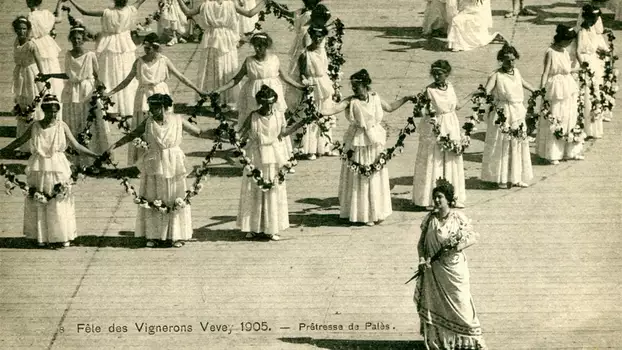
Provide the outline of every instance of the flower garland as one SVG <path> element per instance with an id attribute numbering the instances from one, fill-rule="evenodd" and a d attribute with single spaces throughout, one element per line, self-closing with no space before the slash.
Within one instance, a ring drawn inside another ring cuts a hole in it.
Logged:
<path id="1" fill-rule="evenodd" d="M 471 141 L 470 136 L 475 127 L 473 116 L 471 116 L 465 123 L 462 128 L 466 132 L 461 135 L 461 140 L 452 140 L 449 134 L 443 135 L 441 133 L 441 126 L 436 116 L 436 112 L 427 93 L 424 92 L 417 95 L 417 100 L 415 108 L 420 111 L 418 115 L 428 114 L 429 118 L 429 122 L 432 126 L 432 131 L 441 150 L 454 153 L 457 155 L 461 155 L 470 145 Z"/>
<path id="2" fill-rule="evenodd" d="M 492 112 L 493 108 L 494 99 L 492 95 L 487 94 L 486 90 L 484 86 L 480 84 L 477 89 L 475 93 L 472 95 L 470 100 L 474 106 L 472 107 L 473 113 L 470 119 L 479 123 L 485 120 L 486 115 L 491 112 Z M 484 108 L 485 104 L 489 105 L 488 109 Z"/>
<path id="3" fill-rule="evenodd" d="M 614 44 L 615 36 L 612 31 L 608 31 L 607 36 L 609 44 L 609 52 L 604 53 L 599 57 L 605 62 L 604 66 L 603 84 L 601 87 L 600 98 L 604 111 L 610 113 L 613 109 L 615 105 L 615 95 L 619 88 L 617 81 L 617 79 L 619 72 L 615 67 L 615 63 L 618 59 L 618 57 L 615 53 L 615 49 Z"/>
<path id="4" fill-rule="evenodd" d="M 334 22 L 335 28 L 335 35 L 327 37 L 326 46 L 326 51 L 329 61 L 328 70 L 328 74 L 333 83 L 334 92 L 333 99 L 336 102 L 340 102 L 342 97 L 341 92 L 341 86 L 340 82 L 343 75 L 341 67 L 346 61 L 341 51 L 343 45 L 344 25 L 338 17 Z"/>
<path id="5" fill-rule="evenodd" d="M 81 132 L 76 135 L 76 139 L 78 143 L 86 147 L 89 145 L 93 135 L 91 129 L 97 118 L 98 102 L 104 98 L 103 93 L 106 89 L 102 86 L 98 86 L 93 93 L 89 102 L 90 105 L 88 114 L 86 120 L 86 124 L 84 128 Z M 68 148 L 67 153 L 74 155 L 78 155 L 77 151 Z M 104 116 L 107 109 L 108 105 L 102 102 L 102 110 L 104 113 Z"/>
<path id="6" fill-rule="evenodd" d="M 14 114 L 20 119 L 25 122 L 28 123 L 32 122 L 34 118 L 34 113 L 45 95 L 48 93 L 51 88 L 51 84 L 49 81 L 45 81 L 44 86 L 35 97 L 33 101 L 29 105 L 22 109 L 19 104 L 16 104 L 13 109 Z M 40 75 L 38 76 L 35 81 L 41 81 Z"/>
<path id="7" fill-rule="evenodd" d="M 158 6 L 155 12 L 152 13 L 145 17 L 144 21 L 138 24 L 137 27 L 141 30 L 146 30 L 145 28 L 150 26 L 154 21 L 157 22 L 161 19 L 161 16 L 164 8 L 167 4 L 166 5 L 166 0 L 161 0 L 158 2 Z"/>
<path id="8" fill-rule="evenodd" d="M 296 145 L 300 146 L 302 142 L 303 136 L 308 132 L 308 127 L 312 122 L 317 124 L 321 135 L 328 139 L 327 143 L 331 144 L 331 141 L 327 134 L 335 124 L 335 118 L 332 116 L 324 116 L 320 114 L 315 103 L 314 90 L 313 86 L 306 86 L 303 90 L 303 97 L 301 102 L 294 112 L 291 114 L 296 115 L 303 111 L 305 117 L 300 121 L 304 122 L 303 126 L 299 129 L 302 131 L 296 133 L 294 141 Z M 295 151 L 297 155 L 302 155 L 301 147 L 296 147 Z M 290 118 L 292 121 L 294 118 Z"/>
<path id="9" fill-rule="evenodd" d="M 595 74 L 593 70 L 590 70 L 589 63 L 585 62 L 581 64 L 581 69 L 579 73 L 579 85 L 581 101 L 583 101 L 585 97 L 584 90 L 587 86 L 589 94 L 589 98 L 591 102 L 590 114 L 591 122 L 595 121 L 602 118 L 603 109 L 602 106 L 601 101 L 598 97 L 597 93 L 598 89 L 594 83 L 594 78 Z M 584 121 L 586 117 L 584 114 L 584 109 L 579 110 L 579 118 Z M 584 107 L 584 101 L 578 104 Z"/>
<path id="10" fill-rule="evenodd" d="M 125 189 L 126 193 L 130 194 L 133 198 L 133 202 L 143 208 L 156 210 L 164 214 L 173 212 L 182 209 L 191 204 L 191 199 L 200 193 L 203 188 L 202 181 L 208 176 L 208 167 L 217 149 L 223 149 L 216 143 L 208 153 L 202 163 L 202 165 L 194 170 L 195 180 L 188 191 L 186 189 L 186 194 L 183 198 L 179 197 L 175 199 L 173 205 L 169 206 L 163 203 L 163 201 L 158 199 L 151 201 L 140 195 L 133 185 L 130 185 L 129 178 L 125 177 L 121 179 L 121 184 Z M 201 107 L 207 101 L 202 97 L 194 107 L 190 121 L 196 123 L 195 119 Z M 144 149 L 148 149 L 148 143 L 139 137 L 131 141 L 136 148 Z"/>
<path id="11" fill-rule="evenodd" d="M 265 9 L 259 12 L 258 16 L 258 20 L 255 24 L 255 30 L 260 31 L 262 30 L 262 25 L 261 23 L 265 22 L 266 15 L 272 14 L 278 19 L 284 19 L 291 25 L 289 26 L 294 26 L 294 21 L 292 18 L 288 17 L 282 12 L 280 8 L 288 10 L 288 6 L 278 3 L 277 6 L 275 1 L 271 1 L 266 3 Z"/>
<path id="12" fill-rule="evenodd" d="M 551 108 L 550 101 L 544 99 L 543 101 L 540 112 L 541 117 L 549 122 L 549 128 L 551 132 L 555 137 L 556 139 L 561 140 L 565 138 L 568 135 L 564 133 L 563 127 L 560 120 L 553 117 Z"/>
<path id="13" fill-rule="evenodd" d="M 511 139 L 516 139 L 523 140 L 527 138 L 528 134 L 528 129 L 525 122 L 520 124 L 515 129 L 506 123 L 507 120 L 504 109 L 495 105 L 494 98 L 492 95 L 487 94 L 483 85 L 480 85 L 470 100 L 475 104 L 473 108 L 474 112 L 467 123 L 479 122 L 483 121 L 483 117 L 486 113 L 486 109 L 482 105 L 487 104 L 490 106 L 488 112 L 494 111 L 496 114 L 496 118 L 494 124 L 498 126 L 500 132 Z M 539 95 L 535 94 L 530 99 L 530 105 L 533 104 L 531 108 L 531 113 L 534 114 L 535 104 L 535 98 Z M 455 147 L 460 144 L 456 141 L 451 142 L 447 142 L 446 148 Z M 468 146 L 471 140 L 462 142 Z M 468 125 L 466 125 L 462 128 L 467 131 Z"/>
<path id="14" fill-rule="evenodd" d="M 533 91 L 528 100 L 527 105 L 525 122 L 527 126 L 527 131 L 528 135 L 532 135 L 536 130 L 539 118 L 541 113 L 536 111 L 537 101 L 538 97 L 545 97 L 545 89 L 543 88 L 538 90 Z"/>
<path id="15" fill-rule="evenodd" d="M 227 122 L 226 118 L 222 112 L 222 107 L 218 103 L 218 94 L 210 95 L 211 101 L 211 106 L 214 111 L 216 119 L 220 121 L 216 134 L 216 141 L 212 149 L 222 149 L 223 140 L 226 140 L 225 135 L 228 135 L 228 141 L 236 148 L 235 155 L 239 160 L 243 167 L 247 172 L 247 176 L 252 178 L 262 191 L 266 192 L 273 188 L 277 184 L 282 184 L 285 180 L 286 174 L 298 164 L 297 161 L 293 155 L 279 170 L 277 175 L 272 179 L 265 179 L 262 171 L 253 165 L 250 158 L 246 156 L 246 151 L 243 149 L 246 144 L 246 140 L 241 140 L 233 127 Z M 203 164 L 211 162 L 207 157 Z"/>

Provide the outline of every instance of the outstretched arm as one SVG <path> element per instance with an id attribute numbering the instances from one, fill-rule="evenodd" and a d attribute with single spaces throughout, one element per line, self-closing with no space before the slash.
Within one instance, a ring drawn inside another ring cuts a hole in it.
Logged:
<path id="1" fill-rule="evenodd" d="M 198 138 L 207 138 L 215 136 L 214 129 L 208 129 L 202 130 L 202 129 L 186 120 L 183 120 L 182 123 L 183 130 L 194 136 Z"/>
<path id="2" fill-rule="evenodd" d="M 96 17 L 102 17 L 104 12 L 102 11 L 93 11 L 87 10 L 77 3 L 76 0 L 67 0 L 70 1 L 73 5 L 82 15 Z"/>
<path id="3" fill-rule="evenodd" d="M 137 9 L 141 7 L 140 6 L 147 0 L 137 0 L 134 4 L 133 6 Z"/>
<path id="4" fill-rule="evenodd" d="M 279 69 L 279 74 L 282 80 L 286 82 L 288 84 L 298 89 L 303 89 L 305 86 L 295 81 L 288 75 L 284 73 L 282 69 Z"/>
<path id="5" fill-rule="evenodd" d="M 412 99 L 412 96 L 405 96 L 391 103 L 390 104 L 383 100 L 381 100 L 382 109 L 386 112 L 392 112 L 396 110 L 402 106 L 407 102 Z"/>
<path id="6" fill-rule="evenodd" d="M 523 79 L 522 80 L 522 84 L 525 89 L 532 93 L 536 90 L 532 85 Z"/>
<path id="7" fill-rule="evenodd" d="M 239 14 L 246 17 L 250 18 L 257 14 L 258 13 L 263 9 L 266 2 L 266 0 L 260 0 L 256 6 L 252 9 L 251 10 L 247 10 L 242 6 L 240 6 L 237 2 L 235 3 L 236 11 Z"/>
<path id="8" fill-rule="evenodd" d="M 63 126 L 65 133 L 66 138 L 75 150 L 76 150 L 80 153 L 82 153 L 90 156 L 94 158 L 96 158 L 100 156 L 87 148 L 77 142 L 77 141 L 73 135 L 69 127 L 66 123 L 63 122 Z"/>
<path id="9" fill-rule="evenodd" d="M 337 104 L 331 104 L 330 108 L 328 106 L 324 108 L 320 111 L 321 114 L 325 116 L 331 116 L 339 113 L 344 111 L 349 105 L 350 101 L 353 97 L 349 97 Z"/>
<path id="10" fill-rule="evenodd" d="M 136 76 L 137 68 L 137 61 L 135 61 L 133 65 L 132 69 L 128 75 L 119 85 L 114 88 L 107 94 L 108 96 L 113 95 L 127 87 Z"/>
<path id="11" fill-rule="evenodd" d="M 18 138 L 13 141 L 2 149 L 0 149 L 0 155 L 2 155 L 19 147 L 29 140 L 31 136 L 32 128 L 33 124 L 31 124 L 23 134 Z"/>
<path id="12" fill-rule="evenodd" d="M 141 136 L 145 132 L 146 122 L 148 120 L 145 120 L 135 129 L 120 139 L 112 145 L 110 147 L 106 152 L 110 152 L 112 150 L 122 146 L 130 142 L 136 138 Z"/>
<path id="13" fill-rule="evenodd" d="M 178 3 L 183 13 L 188 17 L 192 17 L 198 15 L 200 12 L 200 6 L 193 9 L 188 8 L 188 7 L 183 0 L 177 0 Z"/>
<path id="14" fill-rule="evenodd" d="M 187 78 L 180 72 L 177 69 L 172 63 L 171 61 L 167 59 L 167 65 L 170 72 L 176 77 L 184 84 L 192 89 L 196 92 L 201 95 L 203 95 L 203 92 L 192 82 Z"/>
<path id="15" fill-rule="evenodd" d="M 486 93 L 486 94 L 490 95 L 495 87 L 496 86 L 497 76 L 496 72 L 489 76 L 489 77 L 485 87 Z"/>
<path id="16" fill-rule="evenodd" d="M 547 81 L 551 65 L 551 56 L 549 52 L 547 52 L 545 56 L 544 63 L 544 67 L 540 83 L 540 88 L 544 88 Z"/>
<path id="17" fill-rule="evenodd" d="M 246 62 L 245 61 L 240 70 L 231 80 L 224 85 L 214 90 L 214 93 L 221 93 L 226 91 L 230 89 L 240 83 L 242 79 L 246 76 L 247 72 L 246 66 Z"/>
<path id="18" fill-rule="evenodd" d="M 62 22 L 61 11 L 61 3 L 67 0 L 58 0 L 54 13 L 55 15 L 55 23 L 60 23 Z"/>

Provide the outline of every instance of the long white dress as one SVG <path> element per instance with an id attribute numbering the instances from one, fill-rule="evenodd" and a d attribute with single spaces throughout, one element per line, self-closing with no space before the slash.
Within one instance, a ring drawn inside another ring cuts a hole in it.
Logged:
<path id="1" fill-rule="evenodd" d="M 332 82 L 328 74 L 328 60 L 324 50 L 319 49 L 312 51 L 305 51 L 306 67 L 306 71 L 304 74 L 313 86 L 314 98 L 318 110 L 322 110 L 332 103 L 332 97 L 334 93 Z M 329 136 L 332 140 L 332 129 L 335 123 L 335 118 L 331 116 L 322 118 L 327 120 L 327 123 L 332 125 L 330 130 L 326 132 L 326 136 L 322 136 L 320 128 L 316 122 L 307 125 L 307 130 L 302 139 L 302 154 L 323 154 L 332 151 L 332 147 L 329 143 Z"/>
<path id="2" fill-rule="evenodd" d="M 430 119 L 430 115 L 426 113 L 419 125 L 420 134 L 419 143 L 413 178 L 413 201 L 415 205 L 423 207 L 433 206 L 432 191 L 436 186 L 436 181 L 440 178 L 444 178 L 453 185 L 458 204 L 464 204 L 466 200 L 465 180 L 464 173 L 463 157 L 452 152 L 443 151 L 437 142 Z M 447 90 L 442 90 L 430 87 L 426 88 L 426 92 L 431 101 L 436 113 L 437 121 L 440 125 L 441 135 L 448 135 L 453 140 L 459 142 L 461 138 L 461 128 L 455 110 L 457 103 L 457 98 L 452 84 L 447 82 Z"/>
<path id="3" fill-rule="evenodd" d="M 487 45 L 497 36 L 497 32 L 491 34 L 489 30 L 492 26 L 492 15 L 490 5 L 490 0 L 484 0 L 482 4 L 475 0 L 467 0 L 465 5 L 460 5 L 461 9 L 459 13 L 453 17 L 448 34 L 448 48 L 454 51 L 468 51 L 483 46 Z"/>
<path id="4" fill-rule="evenodd" d="M 247 176 L 249 174 L 246 169 L 242 178 L 242 183 L 237 220 L 237 226 L 242 232 L 263 233 L 269 235 L 274 235 L 289 227 L 288 206 L 286 183 L 275 182 L 274 187 L 266 191 L 262 190 L 251 177 Z M 287 161 L 285 146 L 278 138 L 284 120 L 276 115 L 275 109 L 270 116 L 263 116 L 256 111 L 251 114 L 249 141 L 245 147 L 246 153 L 255 168 L 260 170 L 265 180 L 274 180 L 280 169 Z"/>
<path id="5" fill-rule="evenodd" d="M 422 27 L 424 36 L 435 30 L 441 30 L 446 32 L 453 18 L 458 12 L 458 2 L 455 0 L 428 0 L 424 14 L 424 19 Z"/>
<path id="6" fill-rule="evenodd" d="M 71 174 L 70 163 L 64 153 L 67 147 L 63 121 L 57 120 L 47 128 L 42 128 L 39 121 L 34 122 L 30 141 L 31 155 L 26 170 L 27 182 L 30 188 L 35 188 L 39 191 L 47 194 L 51 194 L 55 185 L 60 183 L 65 184 L 71 184 Z M 24 233 L 27 238 L 34 239 L 41 243 L 52 243 L 67 242 L 75 239 L 77 235 L 75 211 L 73 195 L 70 188 L 67 195 L 61 198 L 57 197 L 46 203 L 41 203 L 27 195 L 25 200 L 24 215 Z"/>
<path id="7" fill-rule="evenodd" d="M 92 94 L 95 88 L 95 79 L 94 75 L 98 70 L 98 63 L 97 58 L 94 52 L 87 52 L 75 59 L 68 50 L 65 57 L 65 71 L 69 78 L 66 82 L 62 93 L 61 100 L 63 104 L 63 118 L 66 123 L 75 137 L 84 130 L 91 105 L 91 100 Z M 98 154 L 102 153 L 110 147 L 109 136 L 110 130 L 108 124 L 103 119 L 100 113 L 96 113 L 96 118 L 91 128 L 92 138 L 90 142 L 86 147 Z M 92 159 L 85 156 L 77 156 L 74 160 L 74 164 L 79 165 L 88 165 L 92 164 Z"/>
<path id="8" fill-rule="evenodd" d="M 523 104 L 524 96 L 522 81 L 522 77 L 519 70 L 515 68 L 513 76 L 499 71 L 495 72 L 496 76 L 496 83 L 493 94 L 497 108 L 502 108 L 506 120 L 504 125 L 496 125 L 495 121 L 497 118 L 496 107 L 488 116 L 486 136 L 486 142 L 483 155 L 481 179 L 484 181 L 504 184 L 509 183 L 514 184 L 531 182 L 533 175 L 528 139 L 517 139 L 501 132 L 499 126 L 508 126 L 513 129 L 521 126 L 526 130 L 525 118 L 526 110 Z"/>
<path id="9" fill-rule="evenodd" d="M 609 50 L 604 41 L 601 34 L 597 33 L 597 26 L 593 26 L 588 29 L 581 29 L 578 34 L 577 43 L 577 54 L 583 62 L 587 62 L 590 68 L 594 73 L 594 77 L 592 81 L 594 86 L 597 99 L 600 99 L 600 86 L 603 82 L 604 68 L 604 61 L 599 58 L 597 52 L 600 50 Z M 588 137 L 601 138 L 603 135 L 603 126 L 602 113 L 593 115 L 591 111 L 592 106 L 592 102 L 590 98 L 589 85 L 584 88 L 585 122 L 585 131 Z"/>
<path id="10" fill-rule="evenodd" d="M 241 126 L 249 115 L 254 111 L 259 108 L 255 98 L 256 93 L 260 90 L 262 85 L 266 85 L 275 91 L 278 97 L 275 107 L 279 111 L 284 113 L 287 108 L 284 92 L 281 80 L 279 76 L 280 62 L 278 56 L 269 53 L 262 62 L 251 56 L 247 57 L 244 63 L 247 71 L 247 80 L 241 89 L 239 97 L 239 108 L 238 125 Z"/>
<path id="11" fill-rule="evenodd" d="M 141 173 L 141 177 L 139 194 L 149 201 L 159 200 L 167 206 L 172 207 L 178 197 L 182 199 L 186 196 L 186 177 L 185 154 L 180 147 L 183 137 L 183 121 L 181 116 L 170 113 L 165 113 L 163 125 L 158 124 L 151 117 L 146 121 L 145 138 L 149 148 L 143 155 L 137 165 Z M 185 207 L 169 213 L 163 213 L 155 209 L 139 207 L 136 220 L 135 237 L 144 237 L 151 240 L 188 240 L 192 238 L 191 206 L 187 205 Z"/>
<path id="12" fill-rule="evenodd" d="M 298 77 L 298 59 L 302 53 L 311 42 L 311 39 L 307 32 L 309 26 L 308 24 L 311 18 L 312 11 L 306 11 L 300 10 L 295 13 L 293 21 L 294 21 L 293 29 L 295 34 L 293 43 L 288 53 L 289 61 L 289 70 L 290 76 Z"/>
<path id="13" fill-rule="evenodd" d="M 15 103 L 24 109 L 33 102 L 34 98 L 39 94 L 39 88 L 35 82 L 35 79 L 39 72 L 38 68 L 35 61 L 35 51 L 38 49 L 32 40 L 28 40 L 22 46 L 17 39 L 14 44 L 14 59 L 15 67 L 13 73 L 13 83 L 12 87 Z M 20 137 L 27 129 L 29 125 L 23 118 L 17 116 L 16 131 L 16 138 Z M 41 109 L 37 107 L 32 117 L 36 120 L 43 119 L 43 113 Z M 29 152 L 30 148 L 28 144 L 21 145 L 18 151 L 25 152 Z"/>
<path id="14" fill-rule="evenodd" d="M 136 58 L 136 47 L 131 37 L 130 33 L 137 10 L 134 6 L 127 6 L 121 9 L 109 8 L 104 10 L 101 20 L 102 30 L 101 36 L 96 48 L 96 53 L 98 57 L 99 71 L 99 80 L 105 85 L 107 89 L 112 89 L 125 79 L 130 72 Z M 108 109 L 108 113 L 117 113 L 122 116 L 129 116 L 133 115 L 133 106 L 134 98 L 136 93 L 137 83 L 133 81 L 124 89 L 111 97 L 112 101 L 116 104 Z"/>
<path id="15" fill-rule="evenodd" d="M 43 73 L 49 74 L 54 73 L 61 73 L 59 60 L 59 56 L 61 49 L 55 41 L 50 35 L 50 31 L 54 28 L 56 18 L 49 10 L 35 10 L 28 13 L 28 19 L 31 24 L 31 39 L 37 47 L 41 62 Z M 50 93 L 60 97 L 63 87 L 63 81 L 60 79 L 50 79 L 51 86 Z"/>
<path id="16" fill-rule="evenodd" d="M 340 218 L 349 219 L 350 222 L 358 222 L 367 223 L 385 220 L 392 212 L 392 206 L 388 170 L 386 166 L 368 177 L 350 168 L 348 161 L 344 159 L 341 168 L 338 197 L 340 206 Z M 374 92 L 369 92 L 367 102 L 352 98 L 345 113 L 346 119 L 351 123 L 344 135 L 344 152 L 353 151 L 351 160 L 364 165 L 373 164 L 381 153 L 385 151 L 386 131 L 381 124 L 384 115 L 380 96 Z"/>
<path id="17" fill-rule="evenodd" d="M 250 18 L 241 15 L 240 14 L 238 18 L 239 24 L 239 34 L 246 34 L 255 31 L 255 25 L 258 21 L 258 15 L 254 15 L 254 16 Z M 244 0 L 244 9 L 249 10 L 253 9 L 256 5 L 256 0 Z"/>
<path id="18" fill-rule="evenodd" d="M 470 290 L 470 276 L 466 254 L 462 251 L 443 254 L 439 260 L 431 263 L 431 268 L 425 270 L 422 276 L 418 279 L 414 297 L 421 324 L 421 332 L 427 349 L 479 349 L 483 350 L 487 348 L 483 338 L 480 324 Z M 470 224 L 470 220 L 460 213 L 452 210 L 444 223 L 440 222 L 433 213 L 429 213 L 424 219 L 421 225 L 421 235 L 418 245 L 418 250 L 420 258 L 430 259 L 436 255 L 451 237 L 460 234 L 469 242 L 474 242 L 477 237 Z"/>
<path id="19" fill-rule="evenodd" d="M 160 35 L 169 30 L 175 32 L 179 34 L 185 34 L 187 29 L 188 19 L 185 15 L 181 9 L 177 0 L 163 0 L 163 5 L 160 18 L 158 22 L 158 34 Z"/>
<path id="20" fill-rule="evenodd" d="M 157 93 L 164 94 L 170 94 L 168 86 L 166 82 L 169 76 L 168 64 L 169 60 L 165 55 L 158 54 L 156 59 L 152 62 L 144 62 L 143 57 L 137 58 L 136 79 L 138 82 L 134 103 L 134 114 L 132 120 L 132 128 L 135 128 L 145 120 L 148 114 L 149 109 L 147 98 Z M 128 164 L 134 164 L 142 156 L 142 149 L 137 149 L 132 143 L 128 147 Z"/>
<path id="21" fill-rule="evenodd" d="M 551 64 L 548 77 L 545 88 L 546 92 L 545 99 L 549 101 L 552 117 L 559 121 L 564 133 L 567 134 L 576 126 L 578 114 L 577 105 L 578 86 L 571 74 L 571 60 L 568 52 L 565 48 L 562 52 L 549 48 L 547 52 L 551 59 Z M 539 157 L 549 160 L 560 160 L 563 158 L 572 158 L 578 155 L 581 151 L 583 146 L 583 142 L 569 142 L 563 139 L 557 139 L 554 135 L 551 129 L 551 124 L 546 118 L 540 118 L 537 136 L 536 152 Z"/>
<path id="22" fill-rule="evenodd" d="M 195 18 L 198 24 L 204 31 L 202 40 L 200 44 L 201 52 L 197 85 L 201 91 L 212 91 L 225 84 L 235 76 L 239 67 L 237 46 L 240 41 L 238 16 L 234 2 L 229 0 L 214 0 L 203 2 L 200 7 L 200 12 Z M 239 91 L 239 87 L 234 87 L 221 95 L 221 102 L 226 104 L 233 109 L 237 108 L 237 100 Z"/>

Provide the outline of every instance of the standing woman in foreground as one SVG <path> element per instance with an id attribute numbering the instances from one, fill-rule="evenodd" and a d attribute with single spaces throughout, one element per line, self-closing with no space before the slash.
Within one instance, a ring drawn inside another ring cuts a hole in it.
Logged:
<path id="1" fill-rule="evenodd" d="M 61 49 L 50 34 L 56 23 L 61 23 L 60 11 L 61 3 L 66 0 L 58 0 L 55 11 L 56 16 L 48 10 L 42 10 L 38 8 L 42 5 L 42 0 L 27 0 L 26 2 L 31 11 L 28 15 L 28 19 L 31 25 L 31 33 L 32 40 L 37 48 L 38 54 L 40 58 L 41 70 L 42 74 L 61 73 L 61 68 L 58 59 Z M 50 93 L 55 95 L 60 96 L 64 85 L 62 80 L 58 79 L 50 79 L 51 86 Z"/>
<path id="2" fill-rule="evenodd" d="M 65 123 L 58 118 L 61 104 L 55 95 L 45 95 L 40 106 L 44 113 L 44 118 L 31 124 L 27 131 L 0 151 L 0 155 L 14 149 L 28 141 L 31 149 L 31 153 L 26 170 L 26 181 L 29 187 L 29 193 L 25 198 L 23 231 L 26 237 L 35 240 L 40 247 L 52 243 L 67 247 L 77 234 L 74 199 L 71 183 L 71 165 L 65 154 L 68 143 L 79 152 L 92 157 L 98 157 L 98 155 L 78 143 Z"/>
<path id="3" fill-rule="evenodd" d="M 137 0 L 134 5 L 128 6 L 128 0 L 114 0 L 114 7 L 98 11 L 87 10 L 80 6 L 76 0 L 69 0 L 82 15 L 96 17 L 101 17 L 102 32 L 97 44 L 96 51 L 99 67 L 99 80 L 109 89 L 118 85 L 130 72 L 136 58 L 135 54 L 136 48 L 130 33 L 137 10 L 146 0 Z M 134 97 L 136 92 L 137 84 L 133 81 L 122 93 L 112 97 L 113 106 L 108 107 L 108 113 L 120 116 L 133 116 Z"/>
<path id="4" fill-rule="evenodd" d="M 453 185 L 440 179 L 433 190 L 434 210 L 423 219 L 421 226 L 421 234 L 417 247 L 419 259 L 418 269 L 421 274 L 415 290 L 414 299 L 420 319 L 421 331 L 427 349 L 486 349 L 479 320 L 476 313 L 470 290 L 469 272 L 466 255 L 462 251 L 474 244 L 478 236 L 473 230 L 469 219 L 463 214 L 452 209 L 455 202 Z"/>
<path id="5" fill-rule="evenodd" d="M 432 123 L 438 124 L 439 136 L 446 136 L 455 143 L 460 144 L 462 136 L 458 118 L 456 114 L 456 109 L 458 102 L 453 86 L 447 79 L 452 69 L 448 61 L 444 60 L 437 60 L 431 66 L 431 72 L 434 82 L 426 87 L 425 93 L 430 100 L 430 104 L 435 113 L 433 120 L 431 114 L 426 112 L 419 125 L 420 136 L 413 178 L 413 201 L 416 206 L 424 207 L 430 210 L 433 202 L 432 195 L 435 181 L 439 178 L 445 178 L 456 188 L 457 194 L 456 207 L 463 208 L 466 200 L 466 195 L 463 160 L 462 154 L 442 148 L 437 139 Z"/>
<path id="6" fill-rule="evenodd" d="M 490 76 L 486 85 L 486 92 L 493 95 L 495 99 L 495 108 L 489 113 L 486 131 L 486 142 L 483 154 L 481 179 L 484 181 L 496 183 L 501 188 L 507 188 L 508 184 L 518 187 L 528 187 L 533 175 L 529 145 L 529 140 L 527 139 L 526 110 L 523 103 L 524 99 L 523 89 L 533 92 L 534 88 L 523 79 L 519 71 L 515 66 L 515 62 L 520 56 L 516 49 L 509 45 L 504 45 L 497 55 L 497 60 L 501 63 L 501 67 Z M 506 120 L 497 120 L 504 117 Z"/>
<path id="7" fill-rule="evenodd" d="M 228 82 L 237 73 L 239 65 L 237 48 L 240 40 L 238 14 L 250 18 L 257 14 L 269 0 L 259 0 L 257 5 L 252 10 L 247 10 L 239 4 L 237 0 L 231 1 L 217 0 L 203 1 L 199 7 L 190 10 L 183 0 L 177 0 L 180 7 L 187 17 L 194 17 L 197 23 L 204 31 L 200 45 L 201 55 L 197 84 L 201 91 L 211 91 Z M 232 110 L 237 109 L 238 90 L 234 89 L 220 96 L 220 103 L 225 104 Z"/>
<path id="8" fill-rule="evenodd" d="M 340 217 L 351 222 L 360 222 L 371 226 L 384 220 L 392 213 L 392 208 L 388 168 L 384 165 L 379 171 L 370 167 L 380 159 L 380 154 L 385 152 L 386 132 L 381 123 L 385 112 L 394 112 L 413 97 L 404 97 L 390 104 L 386 102 L 375 92 L 371 91 L 370 86 L 372 82 L 367 70 L 363 69 L 353 74 L 350 78 L 354 94 L 335 106 L 326 108 L 320 112 L 324 115 L 329 116 L 345 111 L 346 119 L 351 123 L 344 136 L 344 154 L 348 155 L 348 159 L 343 159 L 339 187 Z M 359 163 L 362 168 L 370 168 L 369 171 L 351 168 L 350 161 Z"/>

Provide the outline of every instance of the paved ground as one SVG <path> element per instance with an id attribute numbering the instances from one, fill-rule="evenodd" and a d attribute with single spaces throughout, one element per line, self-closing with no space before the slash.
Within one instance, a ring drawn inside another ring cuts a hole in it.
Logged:
<path id="1" fill-rule="evenodd" d="M 0 348 L 84 349 L 88 348 L 331 349 L 409 349 L 422 347 L 418 320 L 412 300 L 413 286 L 403 284 L 413 272 L 420 222 L 425 213 L 415 211 L 410 202 L 412 177 L 418 137 L 409 138 L 405 152 L 390 164 L 394 214 L 381 226 L 371 228 L 346 226 L 338 220 L 337 183 L 340 162 L 335 157 L 301 162 L 295 175 L 287 179 L 291 226 L 277 243 L 245 240 L 235 228 L 241 169 L 219 158 L 204 191 L 193 203 L 194 240 L 182 249 L 146 249 L 132 235 L 136 209 L 117 181 L 110 177 L 87 180 L 77 186 L 78 246 L 59 251 L 28 249 L 21 238 L 23 197 L 2 195 L 0 220 Z M 483 146 L 483 130 L 476 134 L 474 144 L 465 157 L 468 193 L 467 213 L 481 234 L 481 242 L 469 250 L 473 294 L 490 349 L 618 348 L 622 321 L 619 299 L 621 258 L 620 245 L 622 156 L 617 138 L 622 129 L 619 115 L 607 125 L 604 139 L 588 144 L 586 161 L 549 166 L 534 160 L 536 177 L 532 188 L 490 191 L 478 180 Z M 428 67 L 435 59 L 448 58 L 454 67 L 452 80 L 460 97 L 466 95 L 496 67 L 497 44 L 468 53 L 447 53 L 440 50 L 442 41 L 425 42 L 420 31 L 424 2 L 399 0 L 390 2 L 335 0 L 325 2 L 346 24 L 345 77 L 363 67 L 370 71 L 375 89 L 387 100 L 419 91 L 429 82 Z M 540 1 L 538 17 L 512 21 L 500 17 L 510 0 L 494 3 L 495 26 L 516 45 L 521 53 L 519 67 L 528 81 L 538 83 L 542 57 L 558 22 L 574 23 L 577 11 L 575 4 Z M 0 146 L 9 143 L 15 132 L 10 90 L 12 33 L 9 23 L 18 14 L 26 12 L 22 2 L 2 0 L 0 39 L 5 53 L 0 59 L 2 95 L 0 99 Z M 187 44 L 163 50 L 191 79 L 197 72 L 196 44 Z M 292 36 L 285 24 L 270 18 L 264 26 L 275 36 L 275 49 L 284 63 Z M 187 136 L 183 146 L 192 165 L 200 164 L 211 143 Z M 412 110 L 407 106 L 386 117 L 391 139 Z M 190 90 L 173 79 L 170 84 L 177 103 L 191 103 Z M 149 334 L 149 325 L 179 326 L 170 332 Z M 58 43 L 66 50 L 67 23 L 59 25 Z M 149 1 L 140 12 L 142 16 L 153 11 L 157 2 Z M 343 326 L 343 330 L 317 330 L 317 324 Z M 25 161 L 2 160 L 21 172 Z M 258 322 L 259 331 L 245 331 L 246 322 Z M 201 126 L 215 126 L 213 119 L 201 118 Z M 340 137 L 347 122 L 341 118 L 337 133 Z M 81 1 L 92 9 L 103 2 Z M 86 24 L 99 29 L 96 21 L 89 19 Z"/>

